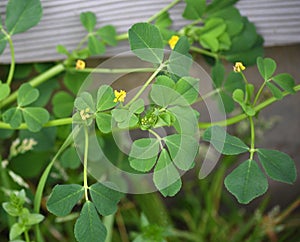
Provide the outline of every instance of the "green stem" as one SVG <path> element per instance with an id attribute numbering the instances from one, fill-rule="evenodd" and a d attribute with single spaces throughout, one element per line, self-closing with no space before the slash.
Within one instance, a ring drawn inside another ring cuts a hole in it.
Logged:
<path id="1" fill-rule="evenodd" d="M 152 72 L 156 70 L 156 68 L 136 68 L 118 69 L 100 68 L 86 68 L 81 70 L 74 68 L 69 68 L 66 70 L 71 71 L 79 72 L 92 73 L 107 73 L 111 74 L 120 73 L 127 73 L 144 72 Z"/>
<path id="2" fill-rule="evenodd" d="M 113 227 L 115 215 L 113 214 L 106 216 L 103 218 L 103 223 L 107 230 L 107 236 L 105 242 L 111 242 L 112 240 Z"/>
<path id="3" fill-rule="evenodd" d="M 212 57 L 216 59 L 221 58 L 219 57 L 223 57 L 215 53 L 213 53 L 204 49 L 199 48 L 199 47 L 192 46 L 191 45 L 190 50 L 195 52 L 198 53 L 208 56 Z"/>
<path id="4" fill-rule="evenodd" d="M 83 164 L 84 168 L 83 173 L 84 178 L 83 176 L 84 182 L 85 198 L 86 201 L 89 201 L 88 194 L 88 190 L 89 188 L 87 178 L 87 170 L 88 154 L 89 138 L 88 131 L 88 127 L 86 126 L 84 126 L 85 141 L 84 154 L 84 160 Z"/>
<path id="5" fill-rule="evenodd" d="M 7 80 L 7 84 L 10 85 L 12 81 L 15 69 L 15 57 L 14 46 L 10 35 L 6 34 L 7 38 L 10 48 L 11 57 L 11 61 L 9 73 Z"/>
<path id="6" fill-rule="evenodd" d="M 67 138 L 63 144 L 53 158 L 44 171 L 39 181 L 34 199 L 34 212 L 39 214 L 40 210 L 42 197 L 46 182 L 51 170 L 54 163 L 62 152 L 72 143 L 73 139 L 73 134 L 77 134 L 78 130 L 76 129 L 72 131 L 72 132 Z M 40 225 L 36 225 L 35 228 L 36 238 L 38 242 L 39 242 L 43 241 L 39 226 Z"/>
<path id="7" fill-rule="evenodd" d="M 30 242 L 31 241 L 29 235 L 27 228 L 24 232 L 24 234 L 26 242 Z"/>
<path id="8" fill-rule="evenodd" d="M 255 152 L 255 129 L 253 119 L 250 115 L 249 118 L 250 125 L 251 139 L 251 145 L 249 153 L 250 151 L 250 160 L 253 160 L 253 156 Z"/>
<path id="9" fill-rule="evenodd" d="M 174 1 L 170 3 L 170 4 L 163 8 L 158 12 L 149 18 L 147 21 L 149 23 L 153 21 L 165 12 L 172 8 L 173 7 L 181 1 L 182 0 L 174 0 Z"/>
<path id="10" fill-rule="evenodd" d="M 51 78 L 59 74 L 65 70 L 65 69 L 64 65 L 60 63 L 54 66 L 48 70 L 38 76 L 34 78 L 28 82 L 31 86 L 35 87 L 41 84 Z M 8 97 L 0 103 L 0 108 L 4 107 L 13 102 L 14 102 L 17 98 L 18 91 L 15 91 Z"/>
<path id="11" fill-rule="evenodd" d="M 154 131 L 150 129 L 149 130 L 148 129 L 149 133 L 153 134 L 157 139 L 160 143 L 161 150 L 162 148 L 163 150 L 162 138 Z"/>
<path id="12" fill-rule="evenodd" d="M 149 78 L 146 82 L 138 92 L 125 106 L 129 106 L 131 104 L 136 100 L 138 99 L 140 95 L 141 95 L 151 82 L 156 76 L 165 66 L 165 65 L 163 62 L 156 70 Z"/>
<path id="13" fill-rule="evenodd" d="M 257 102 L 265 86 L 267 82 L 265 80 L 264 82 L 261 86 L 257 93 L 253 102 L 253 105 L 254 107 Z"/>
<path id="14" fill-rule="evenodd" d="M 70 124 L 72 124 L 73 120 L 71 117 L 69 118 L 64 118 L 60 119 L 52 120 L 44 124 L 43 127 L 47 127 L 60 126 Z M 11 129 L 16 130 L 16 129 L 12 128 L 8 123 L 0 122 L 0 129 Z M 22 123 L 17 129 L 18 130 L 27 129 L 28 129 L 28 127 L 26 123 Z"/>
<path id="15" fill-rule="evenodd" d="M 122 33 L 124 34 L 117 35 L 116 38 L 118 41 L 123 40 L 127 40 L 128 38 L 128 33 Z"/>
<path id="16" fill-rule="evenodd" d="M 199 122 L 198 128 L 207 128 L 215 125 L 224 126 L 228 126 L 237 123 L 242 120 L 247 118 L 248 116 L 244 113 L 241 114 L 227 119 L 215 122 Z M 270 105 L 275 102 L 278 101 L 275 97 L 272 97 L 254 107 L 254 109 L 256 113 Z M 300 91 L 300 84 L 296 86 L 295 85 L 294 89 L 297 93 L 298 92 Z M 291 93 L 286 92 L 282 92 L 283 98 Z"/>
<path id="17" fill-rule="evenodd" d="M 199 97 L 194 103 L 197 103 L 203 101 L 208 98 L 214 95 L 215 94 L 219 93 L 221 90 L 222 89 L 218 88 L 204 95 Z"/>

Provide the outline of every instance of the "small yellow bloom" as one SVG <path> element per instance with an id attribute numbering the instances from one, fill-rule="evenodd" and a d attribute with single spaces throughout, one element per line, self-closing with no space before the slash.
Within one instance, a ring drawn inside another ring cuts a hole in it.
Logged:
<path id="1" fill-rule="evenodd" d="M 114 91 L 115 99 L 112 101 L 117 102 L 124 102 L 126 95 L 126 91 L 122 90 L 119 91 L 115 90 Z"/>
<path id="2" fill-rule="evenodd" d="M 175 49 L 174 48 L 177 43 L 179 39 L 179 37 L 175 35 L 173 35 L 168 42 L 171 49 Z"/>
<path id="3" fill-rule="evenodd" d="M 234 67 L 233 68 L 234 72 L 240 72 L 246 69 L 246 68 L 243 64 L 242 62 L 236 62 Z"/>
<path id="4" fill-rule="evenodd" d="M 76 69 L 81 70 L 85 69 L 86 62 L 85 64 L 85 62 L 81 60 L 77 60 L 76 65 Z"/>

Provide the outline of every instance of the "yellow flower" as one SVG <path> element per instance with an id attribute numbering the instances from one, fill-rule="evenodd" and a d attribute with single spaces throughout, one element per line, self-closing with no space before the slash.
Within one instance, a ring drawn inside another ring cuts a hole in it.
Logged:
<path id="1" fill-rule="evenodd" d="M 246 69 L 246 68 L 243 64 L 242 62 L 236 62 L 234 67 L 233 68 L 234 72 L 240 72 Z"/>
<path id="2" fill-rule="evenodd" d="M 179 37 L 175 35 L 173 35 L 168 42 L 171 49 L 175 49 L 174 48 L 177 43 L 179 39 Z"/>
<path id="3" fill-rule="evenodd" d="M 85 69 L 85 65 L 86 65 L 84 61 L 80 60 L 77 60 L 76 64 L 76 68 L 77 70 L 81 70 Z"/>
<path id="4" fill-rule="evenodd" d="M 124 102 L 126 95 L 126 91 L 122 90 L 119 91 L 115 90 L 114 90 L 115 100 L 114 98 L 113 102 Z"/>

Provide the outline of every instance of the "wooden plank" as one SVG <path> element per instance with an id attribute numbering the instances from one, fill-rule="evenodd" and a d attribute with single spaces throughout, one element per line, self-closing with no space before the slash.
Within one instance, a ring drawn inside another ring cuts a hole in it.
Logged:
<path id="1" fill-rule="evenodd" d="M 171 0 L 166 0 L 162 1 L 156 0 L 91 0 L 87 1 L 77 0 L 42 0 L 42 3 L 44 11 L 42 20 L 39 25 L 24 33 L 19 34 L 13 37 L 16 55 L 16 61 L 20 63 L 25 62 L 58 60 L 65 57 L 55 52 L 57 44 L 61 44 L 66 46 L 68 50 L 76 49 L 77 44 L 83 37 L 85 33 L 83 28 L 80 23 L 79 16 L 81 12 L 87 11 L 91 11 L 95 12 L 99 21 L 98 27 L 108 24 L 116 26 L 118 33 L 125 33 L 131 25 L 137 22 L 145 21 L 153 14 L 171 2 Z M 274 0 L 240 0 L 237 5 L 243 15 L 247 17 L 256 24 L 258 32 L 264 36 L 265 40 L 265 46 L 284 45 L 300 43 L 300 0 L 288 0 L 284 1 Z M 184 1 L 171 10 L 171 18 L 174 20 L 173 29 L 180 29 L 187 21 L 182 18 L 181 14 L 184 7 Z M 124 42 L 117 47 L 109 48 L 107 54 L 109 56 L 128 50 L 129 50 L 128 43 Z M 0 58 L 0 63 L 7 63 L 11 60 L 8 47 Z M 5 13 L 6 0 L 0 2 L 0 13 L 3 20 Z"/>

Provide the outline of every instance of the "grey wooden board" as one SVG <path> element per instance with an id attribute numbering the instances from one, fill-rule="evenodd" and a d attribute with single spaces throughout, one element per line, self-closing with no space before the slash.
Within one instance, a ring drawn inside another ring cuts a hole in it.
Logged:
<path id="1" fill-rule="evenodd" d="M 98 27 L 110 24 L 116 26 L 118 33 L 125 33 L 129 29 L 131 25 L 137 22 L 145 21 L 160 9 L 169 4 L 172 0 L 90 0 L 86 1 L 82 0 L 42 0 L 43 10 L 44 8 L 43 17 L 39 25 L 24 33 L 19 34 L 13 37 L 16 55 L 15 54 L 17 63 L 47 61 L 63 59 L 65 57 L 56 52 L 56 46 L 59 44 L 65 45 L 69 51 L 74 49 L 85 34 L 85 30 L 81 27 L 79 16 L 81 12 L 90 11 L 96 13 L 99 22 Z M 300 42 L 300 0 L 240 0 L 237 5 L 243 15 L 247 17 L 256 24 L 259 33 L 263 35 L 265 39 L 265 46 L 284 45 L 298 43 Z M 171 17 L 174 21 L 172 28 L 177 30 L 187 22 L 180 16 L 184 8 L 184 2 L 182 2 L 171 10 Z M 111 56 L 129 49 L 127 41 L 121 43 L 116 47 L 109 48 L 106 55 Z M 6 48 L 5 52 L 0 58 L 0 63 L 6 63 L 10 62 L 10 57 L 9 48 Z M 7 0 L 0 0 L 0 12 L 2 20 L 4 19 Z"/>

